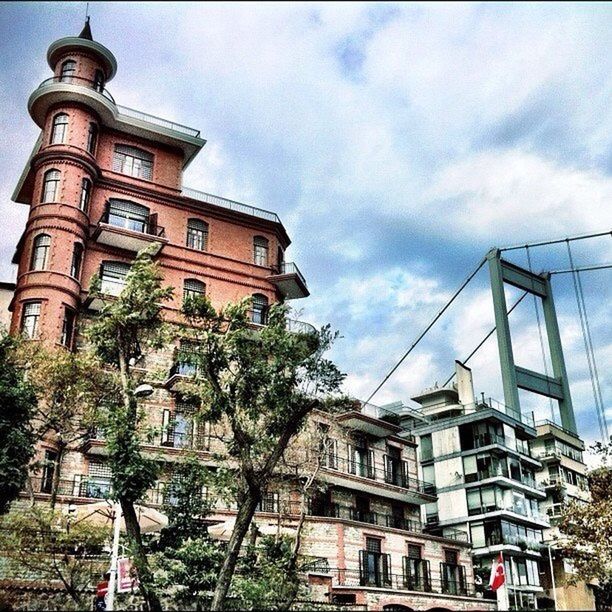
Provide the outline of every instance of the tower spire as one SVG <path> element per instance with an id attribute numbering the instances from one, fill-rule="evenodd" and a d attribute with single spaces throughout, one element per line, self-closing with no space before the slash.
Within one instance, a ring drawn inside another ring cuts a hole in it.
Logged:
<path id="1" fill-rule="evenodd" d="M 88 15 L 87 14 L 85 24 L 81 32 L 78 37 L 82 39 L 93 40 L 92 34 L 90 26 L 90 16 Z"/>

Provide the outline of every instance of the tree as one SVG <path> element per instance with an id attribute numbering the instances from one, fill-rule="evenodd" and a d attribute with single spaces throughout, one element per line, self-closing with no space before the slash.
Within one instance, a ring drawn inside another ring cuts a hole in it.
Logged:
<path id="1" fill-rule="evenodd" d="M 126 278 L 126 285 L 116 300 L 101 294 L 99 277 L 92 279 L 90 293 L 103 300 L 104 304 L 98 316 L 87 328 L 86 334 L 95 352 L 102 361 L 116 370 L 119 374 L 121 403 L 109 411 L 106 427 L 106 438 L 112 477 L 113 494 L 120 502 L 142 594 L 149 610 L 160 611 L 161 605 L 153 587 L 153 581 L 141 535 L 140 527 L 134 505 L 157 480 L 158 465 L 155 461 L 144 456 L 140 449 L 139 425 L 143 419 L 139 411 L 135 394 L 136 380 L 131 365 L 148 351 L 161 348 L 166 338 L 162 315 L 163 303 L 172 296 L 172 288 L 162 286 L 162 277 L 157 264 L 151 259 L 157 248 L 156 244 L 139 252 Z"/>
<path id="2" fill-rule="evenodd" d="M 71 518 L 48 507 L 35 506 L 25 511 L 12 513 L 4 517 L 0 523 L 0 548 L 3 554 L 3 572 L 8 575 L 15 573 L 20 577 L 35 580 L 47 580 L 60 582 L 64 590 L 71 598 L 77 609 L 86 609 L 90 602 L 92 582 L 108 564 L 108 558 L 102 555 L 104 545 L 109 535 L 109 530 L 83 522 L 70 525 Z"/>
<path id="3" fill-rule="evenodd" d="M 195 366 L 196 374 L 192 389 L 202 402 L 200 418 L 213 422 L 223 422 L 228 429 L 227 452 L 228 464 L 235 464 L 235 494 L 238 505 L 237 515 L 211 604 L 213 610 L 223 609 L 238 559 L 239 552 L 259 502 L 289 444 L 303 426 L 308 415 L 315 409 L 326 409 L 329 395 L 337 393 L 344 376 L 333 363 L 322 357 L 337 336 L 326 327 L 319 331 L 300 328 L 290 332 L 286 305 L 275 305 L 270 308 L 267 326 L 255 331 L 248 320 L 247 312 L 251 304 L 249 300 L 227 306 L 217 313 L 206 298 L 197 297 L 187 301 L 183 308 L 189 327 L 185 332 L 191 335 L 193 350 L 182 358 Z"/>
<path id="4" fill-rule="evenodd" d="M 25 486 L 28 473 L 28 465 L 34 454 L 34 434 L 31 424 L 31 419 L 36 407 L 36 398 L 31 387 L 24 379 L 23 371 L 18 365 L 16 349 L 19 343 L 3 331 L 0 335 L 0 439 L 2 443 L 0 447 L 0 515 L 8 512 L 11 503 Z"/>
<path id="5" fill-rule="evenodd" d="M 589 471 L 587 477 L 592 500 L 589 504 L 572 499 L 563 506 L 559 528 L 562 535 L 560 541 L 563 556 L 572 562 L 576 572 L 576 578 L 585 581 L 597 580 L 599 584 L 599 593 L 608 606 L 612 605 L 612 441 L 607 444 L 596 443 L 592 448 L 601 458 L 601 465 Z"/>
<path id="6" fill-rule="evenodd" d="M 93 429 L 100 426 L 103 407 L 117 402 L 117 387 L 115 377 L 103 369 L 100 359 L 86 352 L 72 353 L 63 348 L 48 349 L 38 344 L 27 343 L 20 352 L 20 359 L 27 364 L 28 380 L 38 399 L 37 408 L 33 415 L 34 432 L 37 440 L 48 439 L 56 450 L 53 466 L 53 477 L 50 504 L 54 508 L 61 480 L 62 461 L 66 453 L 77 448 Z"/>

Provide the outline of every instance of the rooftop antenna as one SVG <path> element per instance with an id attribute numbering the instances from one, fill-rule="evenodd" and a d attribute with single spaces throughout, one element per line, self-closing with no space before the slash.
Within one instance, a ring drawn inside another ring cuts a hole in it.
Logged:
<path id="1" fill-rule="evenodd" d="M 86 13 L 85 17 L 86 21 L 89 21 L 90 16 L 89 13 L 89 2 L 86 2 Z"/>

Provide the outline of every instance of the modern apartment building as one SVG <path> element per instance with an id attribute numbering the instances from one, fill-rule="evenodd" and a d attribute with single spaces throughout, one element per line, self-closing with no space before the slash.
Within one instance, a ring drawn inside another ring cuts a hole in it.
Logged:
<path id="1" fill-rule="evenodd" d="M 552 548 L 550 558 L 544 559 L 542 564 L 545 595 L 541 600 L 542 607 L 554 605 L 557 610 L 595 610 L 594 590 L 587 584 L 581 582 L 574 584 L 570 583 L 573 571 L 571 564 L 562 558 L 559 542 L 563 540 L 563 535 L 559 530 L 557 524 L 564 501 L 575 500 L 581 503 L 587 503 L 591 500 L 586 475 L 586 466 L 583 459 L 584 443 L 576 434 L 551 421 L 540 421 L 536 423 L 537 436 L 531 446 L 533 455 L 542 462 L 542 468 L 536 475 L 536 480 L 546 491 L 548 497 L 540 504 L 552 527 L 544 531 L 544 543 Z"/>
<path id="2" fill-rule="evenodd" d="M 539 505 L 547 498 L 544 486 L 537 483 L 535 474 L 541 467 L 540 460 L 533 456 L 531 445 L 537 434 L 532 417 L 520 414 L 489 398 L 475 399 L 470 370 L 457 362 L 457 384 L 449 387 L 428 389 L 412 399 L 422 406 L 418 411 L 395 408 L 407 435 L 416 437 L 419 443 L 422 478 L 436 485 L 438 500 L 425 505 L 425 523 L 427 532 L 444 536 L 459 530 L 469 533 L 475 570 L 483 584 L 487 582 L 492 561 L 502 552 L 505 560 L 511 607 L 515 609 L 536 609 L 536 596 L 542 593 L 539 564 L 544 530 L 550 526 Z"/>
<path id="3" fill-rule="evenodd" d="M 137 251 L 150 244 L 158 245 L 156 257 L 166 284 L 175 287 L 174 299 L 163 309 L 167 322 L 178 322 L 182 298 L 205 293 L 216 307 L 247 297 L 252 299 L 252 324 L 255 329 L 266 324 L 268 306 L 274 302 L 308 296 L 306 282 L 295 264 L 284 261 L 289 238 L 277 214 L 182 186 L 182 173 L 205 144 L 198 130 L 118 105 L 106 87 L 117 71 L 117 60 L 107 48 L 93 40 L 88 23 L 79 36 L 59 39 L 50 45 L 46 58 L 53 73 L 31 94 L 27 108 L 41 132 L 17 186 L 13 199 L 30 207 L 28 222 L 15 252 L 18 274 L 11 306 L 11 331 L 50 346 L 79 351 L 78 329 L 99 311 L 100 303 L 89 295 L 90 278 L 98 272 L 103 293 L 118 296 Z M 426 533 L 420 520 L 421 506 L 436 503 L 436 488 L 417 479 L 416 439 L 401 433 L 401 426 L 366 410 L 335 415 L 315 414 L 308 427 L 326 443 L 315 451 L 322 463 L 317 473 L 317 493 L 309 493 L 302 551 L 313 562 L 305 576 L 313 597 L 322 601 L 359 604 L 373 610 L 495 610 L 495 603 L 476 597 L 468 536 L 457 532 Z M 176 383 L 195 372 L 182 356 L 186 348 L 177 341 L 137 363 L 154 387 L 154 393 L 142 402 L 155 436 L 143 440 L 143 450 L 163 463 L 163 475 L 144 501 L 158 507 L 172 498 L 173 465 L 188 449 L 196 451 L 202 462 L 213 467 L 221 436 L 210 424 L 194 420 L 194 407 L 183 400 Z M 111 476 L 105 442 L 100 431 L 86 431 L 83 439 L 68 449 L 59 465 L 55 438 L 42 440 L 37 457 L 45 467 L 32 482 L 32 496 L 42 504 L 48 499 L 60 468 L 58 503 L 84 504 L 109 496 Z M 275 529 L 281 519 L 287 530 L 295 529 L 304 500 L 298 482 L 285 479 L 263 499 L 256 520 L 262 531 Z M 235 507 L 216 507 L 219 538 L 231 530 Z M 289 322 L 296 333 L 311 333 L 312 328 L 305 323 Z M 303 452 L 298 439 L 296 452 Z"/>

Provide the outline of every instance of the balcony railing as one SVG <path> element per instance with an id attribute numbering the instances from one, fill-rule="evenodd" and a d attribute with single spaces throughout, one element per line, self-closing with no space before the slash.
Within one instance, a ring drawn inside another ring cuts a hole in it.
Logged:
<path id="1" fill-rule="evenodd" d="M 532 477 L 526 476 L 522 476 L 517 478 L 512 476 L 507 470 L 491 468 L 487 470 L 482 470 L 475 473 L 464 474 L 464 483 L 475 483 L 486 479 L 495 478 L 506 478 L 515 482 L 523 484 L 533 489 L 543 492 L 544 490 L 543 486 L 537 483 Z"/>
<path id="2" fill-rule="evenodd" d="M 409 519 L 391 514 L 366 511 L 350 506 L 346 506 L 339 504 L 332 504 L 331 506 L 327 506 L 320 509 L 311 509 L 307 512 L 313 516 L 336 518 L 366 523 L 383 527 L 400 529 L 406 531 L 422 533 L 422 525 L 419 520 Z"/>
<path id="3" fill-rule="evenodd" d="M 54 76 L 41 82 L 38 89 L 44 88 L 56 83 L 60 83 L 74 85 L 88 89 L 93 90 L 114 104 L 115 104 L 114 99 L 108 90 L 95 81 L 75 76 Z"/>
<path id="4" fill-rule="evenodd" d="M 357 476 L 361 478 L 388 484 L 392 484 L 407 489 L 415 490 L 423 494 L 436 495 L 436 487 L 432 484 L 412 477 L 407 475 L 403 469 L 401 472 L 390 473 L 386 464 L 381 464 L 377 462 L 373 464 L 368 461 L 359 461 L 351 460 L 335 455 L 327 455 L 326 467 L 327 469 Z M 401 464 L 406 466 L 406 461 Z"/>
<path id="5" fill-rule="evenodd" d="M 227 209 L 263 219 L 280 224 L 281 222 L 279 218 L 275 213 L 249 205 L 239 202 L 187 187 L 183 187 L 182 194 L 185 197 L 197 200 Z"/>
<path id="6" fill-rule="evenodd" d="M 124 216 L 119 213 L 114 211 L 107 207 L 100 219 L 98 223 L 104 223 L 119 228 L 144 234 L 151 236 L 163 238 L 165 235 L 165 231 L 164 227 L 157 225 L 150 217 L 145 220 L 140 220 L 132 218 L 128 216 Z"/>
<path id="7" fill-rule="evenodd" d="M 293 274 L 297 276 L 306 287 L 306 281 L 304 277 L 298 267 L 294 262 L 283 262 L 279 265 L 272 267 L 273 274 L 278 275 L 288 275 Z"/>
<path id="8" fill-rule="evenodd" d="M 124 116 L 133 118 L 165 128 L 181 133 L 194 138 L 200 138 L 200 130 L 193 128 L 146 113 L 134 109 L 119 105 L 116 106 L 120 114 Z"/>
<path id="9" fill-rule="evenodd" d="M 194 434 L 170 430 L 166 432 L 162 432 L 160 439 L 160 446 L 170 448 L 200 450 L 208 450 L 210 444 L 210 440 L 209 436 L 198 433 Z"/>
<path id="10" fill-rule="evenodd" d="M 429 580 L 415 581 L 413 577 L 403 574 L 389 573 L 385 575 L 381 571 L 378 576 L 373 573 L 369 576 L 358 570 L 338 569 L 330 569 L 328 573 L 332 575 L 332 585 L 338 586 L 361 587 L 374 587 L 387 589 L 391 591 L 411 591 L 471 597 L 475 597 L 477 591 L 475 585 L 458 581 L 435 579 L 429 578 Z"/>

